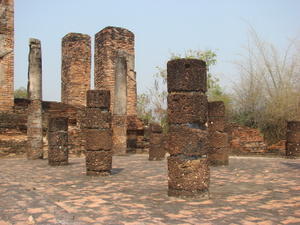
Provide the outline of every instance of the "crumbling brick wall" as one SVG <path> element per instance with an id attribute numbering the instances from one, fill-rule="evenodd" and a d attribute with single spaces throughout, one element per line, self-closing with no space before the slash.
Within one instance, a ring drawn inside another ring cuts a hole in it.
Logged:
<path id="1" fill-rule="evenodd" d="M 264 138 L 262 134 L 260 133 L 258 129 L 255 129 L 243 126 L 236 124 L 231 123 L 226 125 L 225 132 L 227 132 L 229 136 L 230 154 L 233 155 L 238 155 L 259 154 L 265 154 L 267 151 L 267 146 L 265 142 L 264 143 Z"/>
<path id="2" fill-rule="evenodd" d="M 95 35 L 95 53 L 94 57 L 95 69 L 95 74 L 94 83 L 95 89 L 106 89 L 110 90 L 112 100 L 110 109 L 114 115 L 115 93 L 115 87 L 116 63 L 118 52 L 123 52 L 126 60 L 127 80 L 127 115 L 136 115 L 136 101 L 137 97 L 136 88 L 136 75 L 134 69 L 134 34 L 130 31 L 126 29 L 117 27 L 106 27 Z"/>
<path id="3" fill-rule="evenodd" d="M 90 89 L 91 71 L 91 40 L 90 36 L 84 34 L 76 33 L 70 33 L 63 37 L 62 42 L 62 52 L 61 91 L 61 98 L 63 103 L 73 105 L 86 105 L 86 92 Z"/>
<path id="4" fill-rule="evenodd" d="M 0 0 L 0 111 L 11 111 L 14 103 L 13 90 L 14 92 L 14 51 L 13 53 L 14 47 L 14 0 Z"/>
<path id="5" fill-rule="evenodd" d="M 13 108 L 13 112 L 5 113 L 0 113 L 0 134 L 1 138 L 0 145 L 0 157 L 7 156 L 22 155 L 26 152 L 27 138 L 27 118 L 28 106 L 30 101 L 26 99 L 15 99 L 15 104 Z M 68 147 L 71 155 L 79 155 L 84 153 L 84 139 L 81 132 L 78 118 L 80 113 L 83 109 L 83 107 L 77 107 L 57 102 L 49 102 L 45 101 L 42 103 L 43 113 L 43 125 L 44 147 L 43 145 L 44 153 L 44 157 L 47 158 L 48 150 L 48 142 L 47 138 L 48 122 L 47 122 L 50 117 L 63 117 L 65 116 L 69 118 L 68 134 L 69 138 Z"/>

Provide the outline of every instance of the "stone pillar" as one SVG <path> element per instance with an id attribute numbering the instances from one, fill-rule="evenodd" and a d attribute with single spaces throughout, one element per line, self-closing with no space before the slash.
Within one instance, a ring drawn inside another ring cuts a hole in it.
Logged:
<path id="1" fill-rule="evenodd" d="M 0 112 L 11 111 L 14 105 L 14 0 L 1 0 L 0 3 Z"/>
<path id="2" fill-rule="evenodd" d="M 43 157 L 43 141 L 42 118 L 42 69 L 41 48 L 41 44 L 39 40 L 35 39 L 30 39 L 29 44 L 30 49 L 29 56 L 28 82 L 28 98 L 30 99 L 30 103 L 28 107 L 27 133 L 28 137 L 28 141 L 27 158 L 30 159 L 38 159 Z"/>
<path id="3" fill-rule="evenodd" d="M 168 159 L 168 188 L 168 196 L 185 197 L 208 197 L 208 192 L 210 175 L 207 157 L 209 147 L 207 126 L 206 128 L 208 106 L 206 93 L 207 87 L 206 63 L 204 61 L 192 59 L 176 59 L 168 62 L 167 67 L 168 101 L 168 121 L 169 125 L 168 142 L 168 148 L 170 156 Z"/>
<path id="4" fill-rule="evenodd" d="M 87 107 L 85 111 L 82 116 L 81 125 L 84 129 L 85 136 L 86 160 L 86 165 L 87 175 L 98 176 L 103 176 L 111 174 L 112 164 L 112 135 L 111 124 L 110 101 L 110 92 L 107 90 L 91 90 L 87 92 Z"/>
<path id="5" fill-rule="evenodd" d="M 150 141 L 149 156 L 149 160 L 152 161 L 154 160 L 159 161 L 164 159 L 166 153 L 164 145 L 164 135 L 162 132 L 162 127 L 158 124 L 151 124 L 150 129 L 151 133 L 150 134 Z"/>
<path id="6" fill-rule="evenodd" d="M 68 163 L 68 118 L 66 117 L 56 117 L 52 118 L 49 118 L 48 123 L 48 162 L 50 166 L 54 166 L 67 165 Z"/>
<path id="7" fill-rule="evenodd" d="M 291 158 L 300 157 L 300 121 L 288 121 L 287 124 L 286 143 L 286 156 Z"/>
<path id="8" fill-rule="evenodd" d="M 62 102 L 67 104 L 74 105 L 86 105 L 86 92 L 90 89 L 91 71 L 91 40 L 90 36 L 84 34 L 78 33 L 70 33 L 63 37 L 62 42 L 62 57 L 61 92 L 61 96 Z"/>
<path id="9" fill-rule="evenodd" d="M 126 107 L 126 115 L 136 115 L 136 102 L 137 98 L 136 83 L 136 77 L 134 61 L 135 61 L 134 50 L 134 34 L 130 31 L 126 29 L 117 27 L 106 27 L 95 35 L 95 47 L 94 64 L 95 74 L 94 83 L 95 89 L 106 89 L 110 90 L 111 96 L 111 107 L 110 107 L 112 114 L 116 114 L 114 113 L 115 105 L 119 100 L 115 98 L 116 92 L 116 82 L 117 74 L 116 70 L 124 70 L 124 78 L 126 85 L 126 93 L 124 97 L 126 97 L 125 103 L 123 103 L 127 105 L 121 107 Z M 121 61 L 124 62 L 117 63 Z"/>
<path id="10" fill-rule="evenodd" d="M 209 165 L 213 166 L 228 165 L 229 159 L 229 148 L 228 137 L 227 133 L 224 132 L 225 124 L 225 106 L 223 102 L 221 101 L 214 101 L 208 103 L 208 120 L 209 138 L 210 148 L 208 154 Z"/>

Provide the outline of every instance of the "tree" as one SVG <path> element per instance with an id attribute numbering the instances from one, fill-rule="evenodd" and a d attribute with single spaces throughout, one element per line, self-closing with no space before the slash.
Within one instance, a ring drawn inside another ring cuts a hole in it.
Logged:
<path id="1" fill-rule="evenodd" d="M 291 41 L 284 51 L 281 51 L 273 45 L 262 40 L 258 36 L 254 29 L 250 30 L 250 40 L 244 54 L 242 59 L 236 63 L 241 79 L 234 86 L 234 96 L 233 100 L 234 108 L 234 114 L 233 119 L 240 123 L 260 129 L 269 143 L 273 143 L 277 141 L 285 138 L 286 126 L 286 120 L 292 120 L 299 119 L 300 111 L 299 107 L 300 99 L 300 81 L 299 77 L 300 71 L 300 57 L 299 44 L 295 41 Z"/>
<path id="2" fill-rule="evenodd" d="M 17 88 L 14 92 L 14 98 L 25 98 L 26 100 L 27 96 L 27 89 L 24 87 L 21 87 Z"/>
<path id="3" fill-rule="evenodd" d="M 148 91 L 148 92 L 141 95 L 137 98 L 141 100 L 147 97 L 147 101 L 138 101 L 138 108 L 147 109 L 143 112 L 141 109 L 139 112 L 139 118 L 148 117 L 150 122 L 155 121 L 160 122 L 165 131 L 167 128 L 167 72 L 166 68 L 157 67 L 158 71 L 154 76 L 155 80 L 153 85 Z M 189 50 L 185 52 L 184 56 L 177 54 L 172 53 L 170 59 L 184 58 L 195 59 L 200 59 L 205 61 L 207 65 L 208 71 L 208 94 L 209 100 L 213 101 L 220 100 L 224 101 L 228 105 L 229 103 L 229 96 L 225 94 L 219 84 L 219 80 L 212 75 L 209 71 L 210 67 L 216 64 L 217 60 L 216 57 L 217 57 L 216 53 L 210 50 L 205 51 L 197 50 Z"/>

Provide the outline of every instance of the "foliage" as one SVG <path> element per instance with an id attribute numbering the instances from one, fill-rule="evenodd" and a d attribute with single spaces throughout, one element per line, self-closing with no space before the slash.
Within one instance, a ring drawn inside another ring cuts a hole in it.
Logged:
<path id="1" fill-rule="evenodd" d="M 26 100 L 27 96 L 27 89 L 24 87 L 20 87 L 16 89 L 15 88 L 14 94 L 14 98 L 25 98 Z"/>
<path id="2" fill-rule="evenodd" d="M 160 122 L 160 123 L 166 132 L 167 128 L 167 72 L 166 68 L 157 67 L 158 71 L 154 76 L 155 79 L 152 88 L 149 89 L 147 94 L 143 94 L 138 96 L 138 112 L 140 118 L 147 118 L 149 122 L 154 122 L 152 121 Z M 210 50 L 203 51 L 199 50 L 189 50 L 185 52 L 184 56 L 177 54 L 172 53 L 170 59 L 186 58 L 193 59 L 200 59 L 206 61 L 208 67 L 215 65 L 217 61 L 216 57 L 217 57 L 216 53 Z M 208 69 L 208 86 L 209 90 L 208 92 L 209 100 L 213 101 L 220 100 L 224 101 L 227 104 L 229 104 L 229 97 L 223 91 L 219 84 L 219 80 L 212 75 Z M 147 99 L 147 101 L 144 100 Z"/>
<path id="3" fill-rule="evenodd" d="M 273 143 L 285 138 L 286 126 L 286 121 L 299 119 L 300 112 L 299 110 L 300 94 L 299 90 L 300 86 L 300 60 L 299 62 L 300 54 L 299 49 L 296 41 L 291 41 L 284 51 L 280 51 L 272 44 L 262 41 L 258 36 L 256 32 L 252 29 L 250 35 L 251 39 L 246 49 L 242 59 L 236 63 L 241 79 L 235 84 L 234 89 L 233 101 L 234 109 L 233 119 L 238 122 L 248 126 L 259 128 L 263 133 L 266 139 L 269 143 Z"/>

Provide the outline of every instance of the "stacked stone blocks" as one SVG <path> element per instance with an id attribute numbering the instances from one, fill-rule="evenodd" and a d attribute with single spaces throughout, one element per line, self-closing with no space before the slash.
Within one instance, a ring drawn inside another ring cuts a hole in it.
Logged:
<path id="1" fill-rule="evenodd" d="M 208 103 L 208 122 L 209 136 L 209 140 L 210 146 L 208 156 L 209 164 L 212 166 L 228 165 L 229 157 L 229 148 L 228 137 L 227 133 L 224 132 L 225 126 L 225 106 L 223 102 L 221 101 L 214 101 Z"/>
<path id="2" fill-rule="evenodd" d="M 107 90 L 89 90 L 87 93 L 87 108 L 83 113 L 81 121 L 81 125 L 84 130 L 85 136 L 86 160 L 86 165 L 87 175 L 98 176 L 105 176 L 111 174 L 112 164 L 112 136 L 111 123 L 110 102 L 110 92 Z"/>
<path id="3" fill-rule="evenodd" d="M 206 82 L 206 64 L 204 61 L 192 59 L 176 59 L 168 62 L 167 69 L 168 97 L 168 120 L 169 124 L 168 143 L 168 148 L 170 156 L 168 159 L 168 188 L 168 196 L 189 197 L 208 197 L 208 192 L 210 174 L 208 164 L 207 155 L 209 147 L 208 137 L 208 133 L 206 128 L 208 104 L 205 92 L 207 91 Z"/>
<path id="4" fill-rule="evenodd" d="M 164 144 L 164 136 L 162 128 L 159 124 L 151 124 L 150 129 L 151 130 L 150 137 L 149 159 L 151 161 L 155 160 L 158 161 L 163 160 L 165 157 L 166 152 Z"/>
<path id="5" fill-rule="evenodd" d="M 300 121 L 288 121 L 287 123 L 286 142 L 286 156 L 292 158 L 296 157 L 300 157 Z"/>
<path id="6" fill-rule="evenodd" d="M 42 117 L 42 71 L 41 44 L 39 40 L 35 39 L 30 39 L 29 44 L 29 50 L 28 85 L 28 98 L 30 99 L 30 103 L 28 107 L 27 133 L 28 137 L 27 158 L 30 159 L 39 159 L 43 157 L 43 140 Z"/>
<path id="7" fill-rule="evenodd" d="M 52 117 L 54 118 L 49 118 L 48 123 L 48 164 L 51 166 L 56 166 L 67 165 L 68 163 L 68 118 L 66 117 Z"/>
<path id="8" fill-rule="evenodd" d="M 67 104 L 74 105 L 86 105 L 86 93 L 90 88 L 91 66 L 91 40 L 90 36 L 84 34 L 76 33 L 70 33 L 63 37 L 62 42 L 62 59 L 61 92 L 62 102 Z"/>

